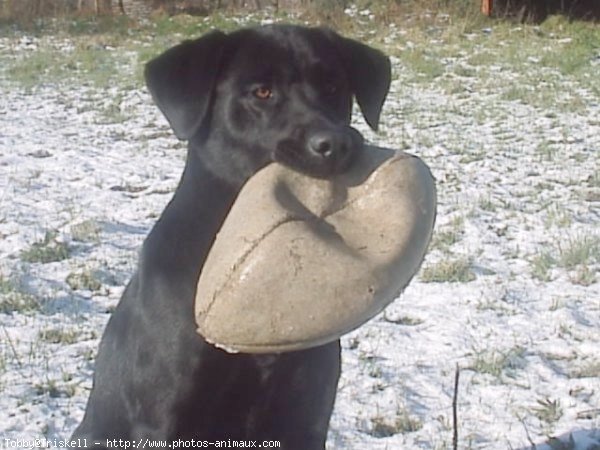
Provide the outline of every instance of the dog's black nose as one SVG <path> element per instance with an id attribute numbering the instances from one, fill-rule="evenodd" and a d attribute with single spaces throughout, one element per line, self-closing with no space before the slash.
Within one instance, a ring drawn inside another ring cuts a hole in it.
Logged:
<path id="1" fill-rule="evenodd" d="M 308 147 L 311 152 L 316 155 L 325 158 L 331 158 L 336 153 L 342 153 L 345 151 L 346 143 L 341 133 L 327 132 L 323 131 L 314 133 L 308 140 Z"/>

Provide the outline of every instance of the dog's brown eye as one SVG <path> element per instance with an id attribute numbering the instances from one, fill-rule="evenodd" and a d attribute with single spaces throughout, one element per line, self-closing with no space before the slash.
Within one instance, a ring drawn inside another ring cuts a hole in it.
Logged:
<path id="1" fill-rule="evenodd" d="M 256 88 L 253 92 L 254 96 L 262 100 L 266 100 L 272 97 L 273 94 L 271 89 L 267 87 L 263 86 Z"/>

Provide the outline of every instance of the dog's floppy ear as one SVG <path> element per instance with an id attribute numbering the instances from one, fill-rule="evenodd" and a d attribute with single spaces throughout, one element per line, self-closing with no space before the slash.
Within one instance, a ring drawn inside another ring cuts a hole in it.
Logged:
<path id="1" fill-rule="evenodd" d="M 227 35 L 219 31 L 214 31 L 196 40 L 184 42 L 168 50 L 148 63 L 145 68 L 145 80 L 155 102 L 166 117 L 178 138 L 182 140 L 190 139 L 198 130 L 201 125 L 210 104 L 215 83 L 219 72 L 221 58 Z"/>
<path id="2" fill-rule="evenodd" d="M 327 30 L 338 49 L 350 82 L 350 86 L 366 121 L 373 130 L 377 130 L 382 107 L 390 87 L 391 79 L 391 64 L 389 58 L 379 51 L 351 39 L 341 37 L 331 30 Z"/>

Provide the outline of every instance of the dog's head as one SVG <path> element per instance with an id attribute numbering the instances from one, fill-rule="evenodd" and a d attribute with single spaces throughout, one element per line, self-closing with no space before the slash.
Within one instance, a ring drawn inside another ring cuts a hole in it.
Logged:
<path id="1" fill-rule="evenodd" d="M 377 129 L 381 109 L 390 85 L 390 61 L 381 52 L 323 28 L 309 28 L 286 25 L 275 25 L 241 30 L 230 34 L 214 31 L 194 41 L 187 41 L 169 50 L 147 64 L 145 75 L 148 86 L 155 101 L 170 123 L 178 138 L 191 141 L 208 154 L 200 156 L 216 171 L 235 170 L 247 176 L 273 160 L 313 176 L 324 177 L 341 172 L 349 166 L 353 155 L 363 144 L 362 136 L 350 126 L 353 96 L 356 100 L 370 128 Z"/>

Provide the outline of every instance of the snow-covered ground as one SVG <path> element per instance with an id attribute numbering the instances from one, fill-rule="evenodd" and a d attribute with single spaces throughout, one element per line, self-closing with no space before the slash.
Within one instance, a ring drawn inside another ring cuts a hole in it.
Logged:
<path id="1" fill-rule="evenodd" d="M 600 449 L 600 100 L 597 90 L 587 88 L 584 77 L 571 77 L 534 59 L 520 63 L 517 73 L 505 64 L 474 64 L 473 52 L 448 52 L 448 57 L 436 61 L 442 72 L 426 81 L 403 61 L 402 54 L 412 50 L 411 38 L 392 28 L 385 45 L 400 57 L 392 58 L 395 76 L 378 136 L 370 132 L 356 113 L 355 124 L 373 142 L 418 154 L 431 167 L 438 184 L 437 232 L 421 274 L 386 312 L 343 339 L 343 370 L 327 448 L 344 450 L 451 449 L 455 367 L 461 367 L 458 395 L 459 449 L 562 449 Z M 144 89 L 119 87 L 100 89 L 87 83 L 55 82 L 25 88 L 11 81 L 0 66 L 0 448 L 18 439 L 67 438 L 82 417 L 91 382 L 95 352 L 104 326 L 136 264 L 137 253 L 143 239 L 173 193 L 183 166 L 184 146 L 175 139 Z M 22 37 L 0 38 L 0 65 L 47 45 L 73 47 L 68 39 Z M 442 264 L 456 268 L 461 261 L 464 266 L 456 281 L 439 270 Z M 475 49 L 493 30 L 466 36 Z M 548 38 L 548 45 L 563 45 L 560 40 Z M 600 69 L 600 52 L 591 63 Z"/>

